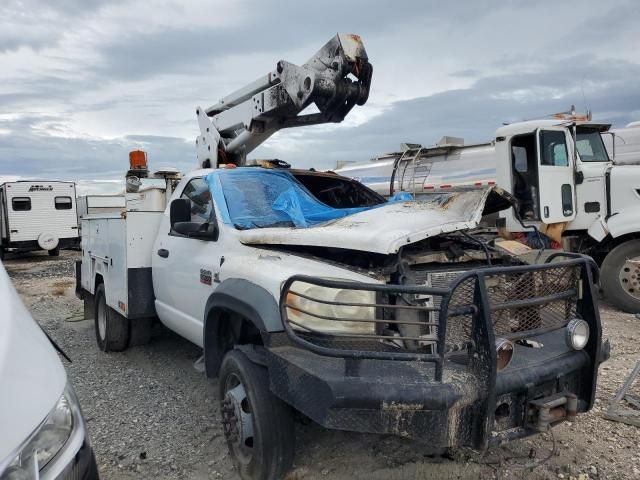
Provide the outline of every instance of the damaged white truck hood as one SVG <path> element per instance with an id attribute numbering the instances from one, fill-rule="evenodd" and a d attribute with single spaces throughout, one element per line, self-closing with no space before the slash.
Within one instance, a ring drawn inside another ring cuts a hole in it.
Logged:
<path id="1" fill-rule="evenodd" d="M 239 239 L 243 244 L 254 245 L 285 245 L 330 247 L 386 254 L 396 253 L 400 247 L 443 233 L 474 228 L 478 226 L 483 214 L 484 206 L 492 189 L 434 195 L 428 200 L 412 201 L 393 203 L 307 228 L 267 228 L 238 231 Z"/>

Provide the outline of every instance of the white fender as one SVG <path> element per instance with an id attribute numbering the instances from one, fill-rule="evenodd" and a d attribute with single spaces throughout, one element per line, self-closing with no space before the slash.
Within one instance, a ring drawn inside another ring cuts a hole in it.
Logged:
<path id="1" fill-rule="evenodd" d="M 612 237 L 616 238 L 627 234 L 640 232 L 640 209 L 635 206 L 633 207 L 628 207 L 620 211 L 607 219 L 607 228 Z"/>

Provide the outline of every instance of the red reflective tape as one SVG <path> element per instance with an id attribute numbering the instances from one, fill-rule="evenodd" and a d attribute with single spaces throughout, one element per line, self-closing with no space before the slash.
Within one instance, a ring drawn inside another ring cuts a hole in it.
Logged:
<path id="1" fill-rule="evenodd" d="M 436 188 L 432 185 L 426 185 L 422 188 L 427 189 L 433 189 Z"/>
<path id="2" fill-rule="evenodd" d="M 497 183 L 494 181 L 488 181 L 488 185 L 494 185 Z"/>
<path id="3" fill-rule="evenodd" d="M 444 184 L 440 185 L 440 188 L 450 188 L 453 186 L 450 184 Z"/>
<path id="4" fill-rule="evenodd" d="M 474 185 L 477 186 L 481 186 L 482 184 L 482 182 L 475 182 Z"/>

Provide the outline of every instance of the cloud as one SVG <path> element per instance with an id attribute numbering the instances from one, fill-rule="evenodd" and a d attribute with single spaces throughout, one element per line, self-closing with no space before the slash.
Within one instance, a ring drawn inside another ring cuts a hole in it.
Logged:
<path id="1" fill-rule="evenodd" d="M 70 180 L 85 179 L 106 179 L 123 177 L 128 167 L 128 151 L 142 149 L 148 152 L 152 169 L 157 169 L 163 166 L 174 166 L 183 170 L 189 170 L 196 165 L 193 143 L 181 138 L 172 137 L 132 135 L 108 140 L 89 137 L 76 137 L 65 135 L 64 120 L 53 117 L 38 117 L 36 122 L 32 118 L 20 116 L 16 118 L 0 120 L 0 127 L 11 132 L 2 136 L 0 144 L 0 155 L 3 171 L 26 177 L 53 177 Z"/>
<path id="2" fill-rule="evenodd" d="M 81 23 L 82 19 L 90 15 L 94 15 L 104 6 L 112 2 L 108 0 L 58 0 L 51 2 L 46 2 L 35 0 L 3 0 L 0 10 L 0 17 L 2 21 L 2 28 L 0 28 L 0 53 L 25 47 L 38 50 L 58 44 L 68 30 L 73 28 Z"/>
<path id="3" fill-rule="evenodd" d="M 640 10 L 634 0 L 542 2 L 492 0 L 480 2 L 402 1 L 373 3 L 368 1 L 280 2 L 205 0 L 182 2 L 170 0 L 86 1 L 5 0 L 0 7 L 0 104 L 0 174 L 80 179 L 121 178 L 126 168 L 128 151 L 139 147 L 148 150 L 152 167 L 173 165 L 188 171 L 195 163 L 196 105 L 206 106 L 272 69 L 279 58 L 301 64 L 337 31 L 360 33 L 375 69 L 370 103 L 353 111 L 343 124 L 281 131 L 255 152 L 254 157 L 280 157 L 298 166 L 329 168 L 338 160 L 365 160 L 382 152 L 396 149 L 403 140 L 433 144 L 443 135 L 463 136 L 468 142 L 489 140 L 500 124 L 565 110 L 572 104 L 593 109 L 597 118 L 620 125 L 639 119 L 640 105 L 637 89 Z"/>

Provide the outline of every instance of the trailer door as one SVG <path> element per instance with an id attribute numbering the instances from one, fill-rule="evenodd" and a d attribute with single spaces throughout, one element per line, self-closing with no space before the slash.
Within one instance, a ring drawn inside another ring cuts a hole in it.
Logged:
<path id="1" fill-rule="evenodd" d="M 567 137 L 567 129 L 560 127 L 540 129 L 536 133 L 538 150 L 539 200 L 541 221 L 547 224 L 565 222 L 573 220 L 576 216 L 575 201 L 575 187 L 572 149 Z"/>

